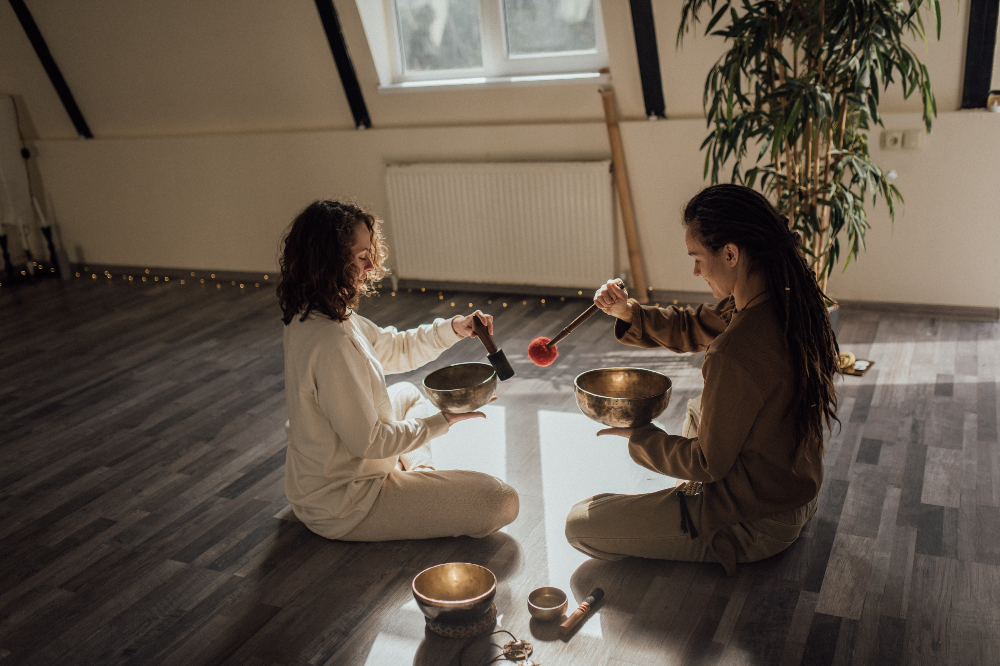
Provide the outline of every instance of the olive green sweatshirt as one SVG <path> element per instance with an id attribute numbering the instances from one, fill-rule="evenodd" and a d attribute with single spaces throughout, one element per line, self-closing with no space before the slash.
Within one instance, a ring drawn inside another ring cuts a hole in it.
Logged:
<path id="1" fill-rule="evenodd" d="M 823 477 L 822 459 L 795 454 L 794 415 L 790 413 L 795 387 L 782 325 L 768 300 L 736 313 L 732 296 L 717 304 L 690 308 L 642 306 L 630 300 L 633 316 L 631 324 L 618 320 L 615 335 L 625 344 L 646 348 L 662 346 L 677 352 L 707 351 L 703 367 L 704 388 L 698 438 L 667 434 L 653 423 L 634 430 L 629 443 L 630 457 L 648 469 L 680 479 L 705 482 L 701 524 L 711 549 L 730 575 L 735 571 L 736 551 L 725 527 L 796 509 L 812 500 L 818 493 Z"/>

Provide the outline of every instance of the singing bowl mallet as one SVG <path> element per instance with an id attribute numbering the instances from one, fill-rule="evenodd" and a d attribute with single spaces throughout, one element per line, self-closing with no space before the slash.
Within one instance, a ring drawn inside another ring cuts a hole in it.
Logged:
<path id="1" fill-rule="evenodd" d="M 504 381 L 514 376 L 514 371 L 510 365 L 502 349 L 498 348 L 487 328 L 477 316 L 473 315 L 473 329 L 477 337 L 481 340 L 487 351 L 487 359 L 496 371 L 498 380 Z"/>
<path id="2" fill-rule="evenodd" d="M 556 345 L 564 339 L 598 311 L 598 306 L 594 303 L 585 311 L 562 330 L 552 339 L 543 336 L 535 339 L 528 345 L 528 357 L 537 365 L 543 367 L 551 365 L 557 359 L 558 351 Z M 616 280 L 616 284 L 621 288 L 626 288 L 622 280 Z"/>
<path id="3" fill-rule="evenodd" d="M 559 633 L 564 636 L 569 634 L 584 618 L 594 605 L 603 599 L 605 592 L 600 588 L 595 588 L 593 591 L 577 609 L 559 625 Z"/>

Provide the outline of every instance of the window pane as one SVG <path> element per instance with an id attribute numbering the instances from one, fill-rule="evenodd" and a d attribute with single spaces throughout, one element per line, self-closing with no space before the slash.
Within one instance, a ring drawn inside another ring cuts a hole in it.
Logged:
<path id="1" fill-rule="evenodd" d="M 409 71 L 421 71 L 474 68 L 482 66 L 482 55 L 479 16 L 479 0 L 396 0 L 405 69 Z"/>
<path id="2" fill-rule="evenodd" d="M 596 51 L 596 38 L 593 0 L 503 0 L 507 29 L 508 53 L 512 56 L 557 53 L 571 51 Z"/>

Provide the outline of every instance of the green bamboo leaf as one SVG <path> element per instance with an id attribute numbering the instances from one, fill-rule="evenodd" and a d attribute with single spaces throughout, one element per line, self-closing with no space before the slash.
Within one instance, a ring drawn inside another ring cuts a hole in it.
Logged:
<path id="1" fill-rule="evenodd" d="M 709 34 L 714 27 L 726 12 L 728 8 L 728 3 L 717 11 L 708 24 L 705 30 L 705 35 Z"/>

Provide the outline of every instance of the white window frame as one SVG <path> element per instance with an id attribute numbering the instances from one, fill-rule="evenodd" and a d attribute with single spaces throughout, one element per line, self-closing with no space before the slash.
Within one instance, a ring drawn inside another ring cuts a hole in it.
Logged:
<path id="1" fill-rule="evenodd" d="M 384 0 L 389 52 L 392 71 L 392 82 L 380 89 L 423 88 L 433 86 L 445 87 L 484 84 L 569 82 L 581 79 L 606 78 L 598 72 L 607 66 L 608 56 L 600 0 L 593 0 L 594 7 L 596 47 L 594 51 L 570 52 L 510 56 L 507 52 L 507 37 L 502 0 L 480 0 L 480 33 L 483 56 L 483 67 L 460 69 L 424 71 L 405 71 L 398 15 L 396 11 L 396 0 Z"/>

